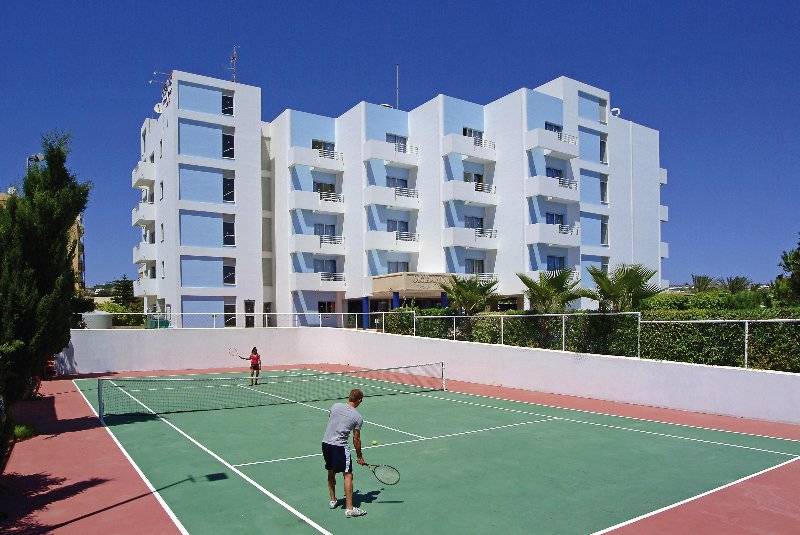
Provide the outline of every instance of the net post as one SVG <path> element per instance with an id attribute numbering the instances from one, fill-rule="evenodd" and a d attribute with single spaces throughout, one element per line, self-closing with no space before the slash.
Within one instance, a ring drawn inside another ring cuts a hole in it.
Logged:
<path id="1" fill-rule="evenodd" d="M 641 358 L 641 328 L 642 316 L 641 312 L 637 312 L 637 358 Z"/>
<path id="2" fill-rule="evenodd" d="M 749 323 L 746 319 L 744 322 L 744 368 L 748 368 L 748 349 L 749 327 Z"/>
<path id="3" fill-rule="evenodd" d="M 413 327 L 412 334 L 415 338 L 416 336 L 416 313 L 414 310 L 412 313 L 413 323 Z"/>
<path id="4" fill-rule="evenodd" d="M 504 316 L 500 315 L 500 344 L 504 346 Z"/>
<path id="5" fill-rule="evenodd" d="M 103 383 L 104 383 L 103 379 L 97 378 L 97 388 L 98 410 L 98 415 L 100 420 L 103 425 L 105 425 L 104 418 L 104 410 L 103 387 Z"/>
<path id="6" fill-rule="evenodd" d="M 453 339 L 455 342 L 456 338 L 456 318 L 457 317 L 453 316 Z"/>
<path id="7" fill-rule="evenodd" d="M 562 317 L 561 336 L 562 334 L 562 351 L 566 350 L 565 338 L 566 328 L 565 330 L 566 320 L 566 314 L 563 314 Z"/>
<path id="8" fill-rule="evenodd" d="M 322 327 L 322 314 L 320 313 L 318 314 L 319 318 L 318 318 L 319 320 L 319 327 Z"/>
<path id="9" fill-rule="evenodd" d="M 442 389 L 444 391 L 446 391 L 446 384 L 445 367 L 445 363 L 441 361 L 441 369 Z"/>
<path id="10" fill-rule="evenodd" d="M 386 313 L 384 312 L 382 312 L 382 322 L 381 320 L 382 326 L 382 333 L 385 333 L 385 327 Z"/>

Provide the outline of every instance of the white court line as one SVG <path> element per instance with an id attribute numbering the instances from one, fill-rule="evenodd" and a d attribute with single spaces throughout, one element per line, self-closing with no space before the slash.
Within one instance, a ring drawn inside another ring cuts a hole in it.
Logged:
<path id="1" fill-rule="evenodd" d="M 124 393 L 160 420 L 168 425 L 195 445 L 246 481 L 252 485 L 258 490 L 301 520 L 321 533 L 325 535 L 332 535 L 331 533 L 274 494 L 252 479 L 205 446 L 193 438 L 174 424 L 155 412 L 142 402 L 132 395 L 123 389 L 119 389 Z M 112 385 L 117 386 L 113 381 L 110 381 Z"/>
<path id="2" fill-rule="evenodd" d="M 413 443 L 441 439 L 478 433 L 519 426 L 550 421 L 554 419 L 551 418 L 546 418 L 539 420 L 527 421 L 480 429 L 459 432 L 429 437 L 421 437 L 419 438 L 382 444 L 365 446 L 363 449 L 369 449 Z M 275 459 L 236 464 L 234 466 L 238 467 L 265 464 L 293 460 L 321 456 L 321 453 L 314 453 L 305 455 Z"/>
<path id="3" fill-rule="evenodd" d="M 117 438 L 99 417 L 97 412 L 73 378 L 73 385 L 80 394 L 94 415 L 99 419 L 102 426 L 106 431 L 127 460 L 131 465 L 150 491 L 181 534 L 188 535 L 189 533 L 171 509 L 140 468 L 122 445 Z"/>
<path id="4" fill-rule="evenodd" d="M 330 412 L 326 409 L 288 398 L 242 385 L 238 385 L 239 387 L 259 393 L 311 408 L 320 411 L 328 413 Z M 426 438 L 421 435 L 416 434 L 380 424 L 365 419 L 364 422 L 382 428 L 418 438 Z"/>
<path id="5" fill-rule="evenodd" d="M 798 460 L 798 457 L 741 478 L 697 495 L 628 520 L 614 525 L 599 531 L 593 533 L 592 535 L 599 535 L 604 534 L 633 523 L 698 499 L 758 476 L 785 466 Z"/>

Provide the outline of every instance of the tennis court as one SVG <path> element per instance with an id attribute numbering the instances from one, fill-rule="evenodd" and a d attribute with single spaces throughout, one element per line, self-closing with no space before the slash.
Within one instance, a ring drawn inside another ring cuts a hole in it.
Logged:
<path id="1" fill-rule="evenodd" d="M 100 381 L 106 425 L 188 532 L 195 533 L 255 531 L 277 533 L 480 533 L 592 533 L 608 528 L 800 458 L 800 442 L 499 399 L 442 389 L 441 366 L 435 364 L 402 369 L 323 375 L 314 370 L 268 371 L 255 387 L 238 372 Z M 362 433 L 366 462 L 394 465 L 402 474 L 397 486 L 379 484 L 368 470 L 355 466 L 355 501 L 368 511 L 366 518 L 346 519 L 342 508 L 329 510 L 320 446 L 329 406 L 356 386 L 367 395 L 359 410 L 366 420 Z M 75 383 L 97 412 L 98 380 L 78 378 Z"/>

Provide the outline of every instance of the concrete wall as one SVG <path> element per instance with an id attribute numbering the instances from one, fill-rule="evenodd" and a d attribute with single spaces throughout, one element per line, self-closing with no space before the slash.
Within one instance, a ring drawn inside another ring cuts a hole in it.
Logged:
<path id="1" fill-rule="evenodd" d="M 192 329 L 137 330 L 73 330 L 71 346 L 61 355 L 60 368 L 66 372 L 90 373 L 108 371 L 234 367 L 242 363 L 228 357 L 228 347 L 237 347 L 242 351 L 255 345 L 259 348 L 266 364 L 338 363 L 372 368 L 445 361 L 447 377 L 471 382 L 630 403 L 767 420 L 800 423 L 800 374 L 751 370 L 619 357 L 613 357 L 413 337 L 343 329 L 274 328 L 270 329 L 220 329 L 212 331 Z"/>

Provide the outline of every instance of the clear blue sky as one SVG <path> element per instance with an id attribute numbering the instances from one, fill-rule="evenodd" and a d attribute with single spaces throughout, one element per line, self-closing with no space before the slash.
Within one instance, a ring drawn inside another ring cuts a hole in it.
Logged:
<path id="1" fill-rule="evenodd" d="M 572 3 L 564 2 L 367 2 L 216 2 L 200 9 L 191 2 L 4 2 L 0 31 L 0 118 L 0 188 L 19 180 L 26 155 L 37 152 L 41 133 L 56 127 L 74 134 L 70 165 L 77 174 L 95 185 L 86 216 L 87 283 L 105 282 L 124 273 L 135 276 L 130 252 L 138 237 L 130 225 L 130 211 L 138 196 L 130 186 L 130 173 L 138 158 L 140 126 L 159 96 L 158 87 L 146 84 L 152 71 L 177 69 L 224 78 L 231 46 L 240 45 L 240 81 L 262 87 L 262 119 L 270 120 L 286 107 L 337 116 L 359 101 L 393 102 L 395 63 L 401 63 L 401 109 L 411 109 L 440 92 L 483 104 L 523 86 L 532 87 L 563 74 L 611 91 L 613 105 L 622 108 L 622 116 L 660 130 L 662 166 L 670 170 L 662 201 L 670 207 L 670 222 L 663 226 L 671 257 L 665 264 L 665 277 L 674 282 L 686 280 L 692 272 L 723 276 L 741 274 L 764 281 L 776 276 L 779 253 L 795 244 L 800 226 L 800 71 L 800 2 Z"/>

